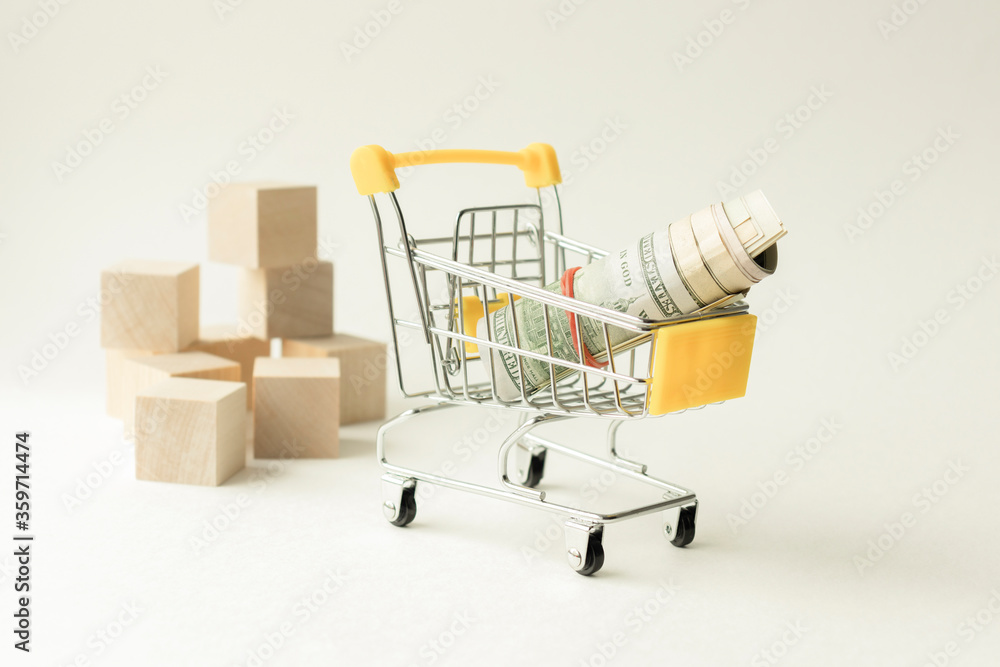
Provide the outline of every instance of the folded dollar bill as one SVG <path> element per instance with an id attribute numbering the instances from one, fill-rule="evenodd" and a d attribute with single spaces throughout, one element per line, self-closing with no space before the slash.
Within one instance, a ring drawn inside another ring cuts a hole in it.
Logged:
<path id="1" fill-rule="evenodd" d="M 550 291 L 571 295 L 581 301 L 652 320 L 663 319 L 698 311 L 733 296 L 746 293 L 750 287 L 773 273 L 777 264 L 777 242 L 787 232 L 762 192 L 756 191 L 738 199 L 712 205 L 645 236 L 632 245 L 574 271 L 546 287 Z M 523 298 L 500 309 L 480 321 L 476 336 L 486 339 L 488 331 L 493 341 L 515 347 L 514 320 L 516 314 L 520 348 L 548 355 L 548 347 L 542 303 Z M 528 396 L 549 384 L 549 363 L 523 356 L 520 365 L 515 353 L 493 349 L 482 357 L 488 372 L 495 370 L 498 398 L 511 401 L 520 395 L 522 379 Z M 602 324 L 586 317 L 575 318 L 575 327 L 565 312 L 548 309 L 554 357 L 579 362 L 578 345 L 583 344 L 588 359 L 597 359 L 607 351 Z M 608 327 L 613 348 L 637 336 L 636 332 L 614 327 Z M 571 370 L 561 366 L 556 372 L 563 377 Z"/>

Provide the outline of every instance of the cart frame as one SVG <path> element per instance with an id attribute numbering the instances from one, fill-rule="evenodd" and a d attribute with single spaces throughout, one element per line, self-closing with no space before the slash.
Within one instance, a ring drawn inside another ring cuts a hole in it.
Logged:
<path id="1" fill-rule="evenodd" d="M 428 399 L 433 403 L 410 409 L 383 423 L 377 434 L 377 455 L 382 468 L 383 513 L 397 527 L 411 523 L 416 515 L 416 483 L 422 482 L 541 509 L 565 518 L 566 552 L 570 567 L 584 575 L 594 574 L 604 564 L 603 525 L 657 512 L 664 512 L 663 532 L 673 545 L 683 548 L 694 538 L 698 501 L 693 490 L 649 475 L 646 465 L 620 456 L 617 449 L 617 432 L 623 421 L 651 417 L 649 396 L 659 380 L 652 373 L 658 329 L 747 313 L 748 304 L 731 296 L 693 313 L 659 320 L 644 319 L 574 299 L 544 288 L 569 267 L 569 256 L 579 257 L 586 264 L 608 253 L 564 235 L 558 184 L 561 180 L 554 151 L 542 143 L 515 153 L 453 150 L 392 154 L 377 146 L 362 147 L 352 156 L 351 165 L 359 192 L 368 196 L 376 227 L 392 337 L 392 350 L 399 390 L 404 397 Z M 392 463 L 387 456 L 386 436 L 399 426 L 423 414 L 454 407 L 487 405 L 520 411 L 519 426 L 504 439 L 497 452 L 497 488 Z M 419 238 L 409 232 L 397 195 L 395 168 L 443 162 L 488 162 L 518 166 L 537 193 L 537 203 L 468 208 L 459 211 L 451 235 Z M 539 485 L 549 450 L 654 487 L 662 493 L 662 500 L 605 514 L 550 501 Z M 541 302 L 548 344 L 541 352 L 521 346 L 514 307 L 513 346 L 495 341 L 486 327 L 486 338 L 472 335 L 465 323 L 517 298 Z M 582 344 L 574 361 L 555 354 L 549 321 L 559 309 L 600 326 L 606 344 L 600 368 L 588 363 Z M 533 434 L 537 426 L 576 417 L 608 419 L 605 459 Z M 520 381 L 520 397 L 504 399 L 498 396 L 494 350 L 515 356 L 522 380 L 526 362 L 546 364 L 549 384 L 533 391 Z M 400 354 L 404 331 L 418 334 L 427 349 L 434 379 L 434 387 L 413 391 Z M 401 317 L 397 299 L 402 293 L 413 299 L 418 317 Z M 387 243 L 388 226 L 382 210 L 391 211 L 399 237 L 396 244 Z M 470 363 L 490 364 L 487 380 L 470 379 Z M 636 336 L 624 344 L 612 345 L 612 328 L 624 329 Z M 557 231 L 546 229 L 545 210 L 555 213 Z M 394 278 L 390 261 L 401 263 L 403 278 Z M 516 451 L 516 479 L 512 479 L 510 457 Z M 645 367 L 637 353 L 643 348 L 649 356 Z M 432 252 L 438 246 L 451 252 Z"/>

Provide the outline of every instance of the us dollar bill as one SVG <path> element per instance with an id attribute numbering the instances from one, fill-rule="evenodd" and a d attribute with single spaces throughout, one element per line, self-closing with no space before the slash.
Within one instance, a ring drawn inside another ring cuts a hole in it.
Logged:
<path id="1" fill-rule="evenodd" d="M 647 319 L 661 319 L 694 311 L 706 305 L 687 289 L 670 253 L 667 230 L 643 237 L 634 245 L 581 268 L 574 276 L 574 297 L 582 301 Z M 510 307 L 500 308 L 485 322 L 490 328 L 490 336 L 496 342 L 549 356 L 543 303 L 522 298 L 514 303 L 512 314 Z M 509 401 L 520 395 L 522 368 L 525 380 L 525 391 L 529 396 L 549 384 L 554 373 L 557 380 L 571 373 L 572 369 L 556 366 L 552 374 L 547 362 L 523 356 L 510 352 L 493 350 L 498 397 Z M 568 315 L 560 308 L 548 307 L 548 328 L 552 338 L 552 356 L 560 359 L 579 361 L 579 355 L 573 343 Z M 577 326 L 583 343 L 592 356 L 599 358 L 606 352 L 607 342 L 602 324 L 590 318 L 577 316 Z M 613 348 L 640 334 L 609 325 L 608 337 Z M 561 284 L 555 281 L 544 289 L 561 294 Z M 514 336 L 514 319 L 517 323 L 517 342 Z"/>
<path id="2" fill-rule="evenodd" d="M 697 275 L 689 268 L 686 274 L 683 266 L 692 266 L 676 256 L 670 240 L 672 225 L 688 225 L 684 232 L 690 232 L 691 217 L 642 237 L 636 243 L 580 268 L 574 275 L 573 296 L 580 301 L 651 320 L 663 319 L 693 312 L 708 305 L 711 300 L 691 287 L 694 280 L 711 280 L 712 268 L 703 264 L 704 273 Z M 580 354 L 574 345 L 568 316 L 563 309 L 548 306 L 548 324 L 545 315 L 546 305 L 524 297 L 481 320 L 477 335 L 481 338 L 489 337 L 495 342 L 563 360 L 580 361 Z M 482 357 L 495 382 L 498 399 L 509 401 L 520 397 L 522 382 L 528 396 L 573 373 L 574 369 L 502 350 L 491 349 L 489 354 Z M 598 361 L 606 354 L 608 343 L 614 348 L 640 335 L 636 332 L 609 325 L 606 337 L 604 324 L 591 318 L 576 316 L 581 342 Z M 777 227 L 765 231 L 772 236 L 771 245 L 785 233 L 779 222 Z M 561 285 L 558 281 L 545 286 L 546 290 L 561 294 Z M 737 292 L 721 289 L 721 294 L 737 294 L 750 288 L 750 279 Z M 770 246 L 757 240 L 755 249 L 758 253 Z M 716 215 L 725 215 L 720 203 Z"/>

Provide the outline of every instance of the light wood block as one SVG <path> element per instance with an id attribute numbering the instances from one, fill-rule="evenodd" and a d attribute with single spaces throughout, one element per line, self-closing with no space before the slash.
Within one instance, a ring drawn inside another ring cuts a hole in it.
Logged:
<path id="1" fill-rule="evenodd" d="M 164 380 L 140 391 L 136 397 L 136 419 L 141 427 L 137 432 L 135 445 L 136 479 L 213 486 L 218 486 L 246 465 L 246 387 L 244 383 L 174 377 Z"/>
<path id="2" fill-rule="evenodd" d="M 253 375 L 253 366 L 256 358 L 270 356 L 270 342 L 252 337 L 240 337 L 237 332 L 237 325 L 218 324 L 220 325 L 201 326 L 199 339 L 185 350 L 188 351 L 200 351 L 231 360 L 240 364 L 241 372 L 240 378 L 249 383 Z M 247 398 L 247 409 L 252 408 L 252 382 L 248 385 Z"/>
<path id="3" fill-rule="evenodd" d="M 130 406 L 129 402 L 125 399 L 124 378 L 125 364 L 127 360 L 141 357 L 152 356 L 159 353 L 146 350 L 116 349 L 106 349 L 105 353 L 106 369 L 106 411 L 109 416 L 122 420 Z"/>
<path id="4" fill-rule="evenodd" d="M 259 358 L 254 367 L 254 458 L 336 458 L 339 452 L 339 413 L 340 367 L 338 359 L 272 358 Z"/>
<path id="5" fill-rule="evenodd" d="M 197 378 L 211 380 L 220 380 L 237 382 L 241 380 L 240 365 L 236 362 L 203 352 L 183 352 L 130 359 L 124 362 L 122 389 L 125 408 L 124 419 L 124 436 L 126 440 L 131 440 L 142 425 L 135 422 L 135 398 L 140 391 L 171 377 Z"/>
<path id="6" fill-rule="evenodd" d="M 265 340 L 284 337 L 293 338 L 331 335 L 333 331 L 333 265 L 329 262 L 312 259 L 294 267 L 285 267 L 245 270 L 241 277 L 239 289 L 239 308 L 241 323 L 246 325 L 255 337 Z"/>
<path id="7" fill-rule="evenodd" d="M 197 338 L 199 325 L 199 268 L 197 264 L 144 260 L 127 260 L 101 272 L 101 344 L 103 348 L 136 349 L 165 352 L 175 352 L 188 346 Z"/>
<path id="8" fill-rule="evenodd" d="M 222 189 L 219 195 L 210 200 L 208 208 L 209 258 L 214 261 L 250 268 L 278 267 L 296 264 L 317 254 L 317 191 L 315 186 L 294 185 L 269 182 L 231 183 Z"/>
<path id="9" fill-rule="evenodd" d="M 327 337 L 286 339 L 282 341 L 282 357 L 337 358 L 340 362 L 340 425 L 384 419 L 386 408 L 386 381 L 387 349 L 384 343 L 345 334 L 336 334 Z"/>

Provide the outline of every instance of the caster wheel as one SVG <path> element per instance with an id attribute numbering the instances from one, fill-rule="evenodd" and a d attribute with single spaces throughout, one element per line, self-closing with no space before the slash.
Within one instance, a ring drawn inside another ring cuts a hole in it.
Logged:
<path id="1" fill-rule="evenodd" d="M 403 488 L 398 514 L 394 519 L 390 519 L 390 523 L 396 526 L 401 527 L 407 526 L 414 520 L 416 513 L 415 487 Z"/>
<path id="2" fill-rule="evenodd" d="M 595 529 L 582 529 L 578 526 L 573 526 L 572 530 L 567 533 L 568 554 L 571 567 L 578 573 L 584 576 L 592 575 L 602 568 L 605 558 L 602 542 L 604 528 L 600 526 Z"/>
<path id="3" fill-rule="evenodd" d="M 540 451 L 531 455 L 527 469 L 522 475 L 522 485 L 535 489 L 541 481 L 543 476 L 547 450 L 542 448 Z"/>
<path id="4" fill-rule="evenodd" d="M 688 506 L 681 508 L 678 518 L 676 532 L 671 542 L 675 547 L 686 547 L 692 542 L 695 536 L 695 526 L 696 506 Z"/>
<path id="5" fill-rule="evenodd" d="M 599 540 L 595 541 L 591 540 L 587 548 L 587 552 L 584 567 L 575 571 L 584 576 L 589 576 L 600 570 L 604 564 L 605 556 L 602 544 Z"/>

